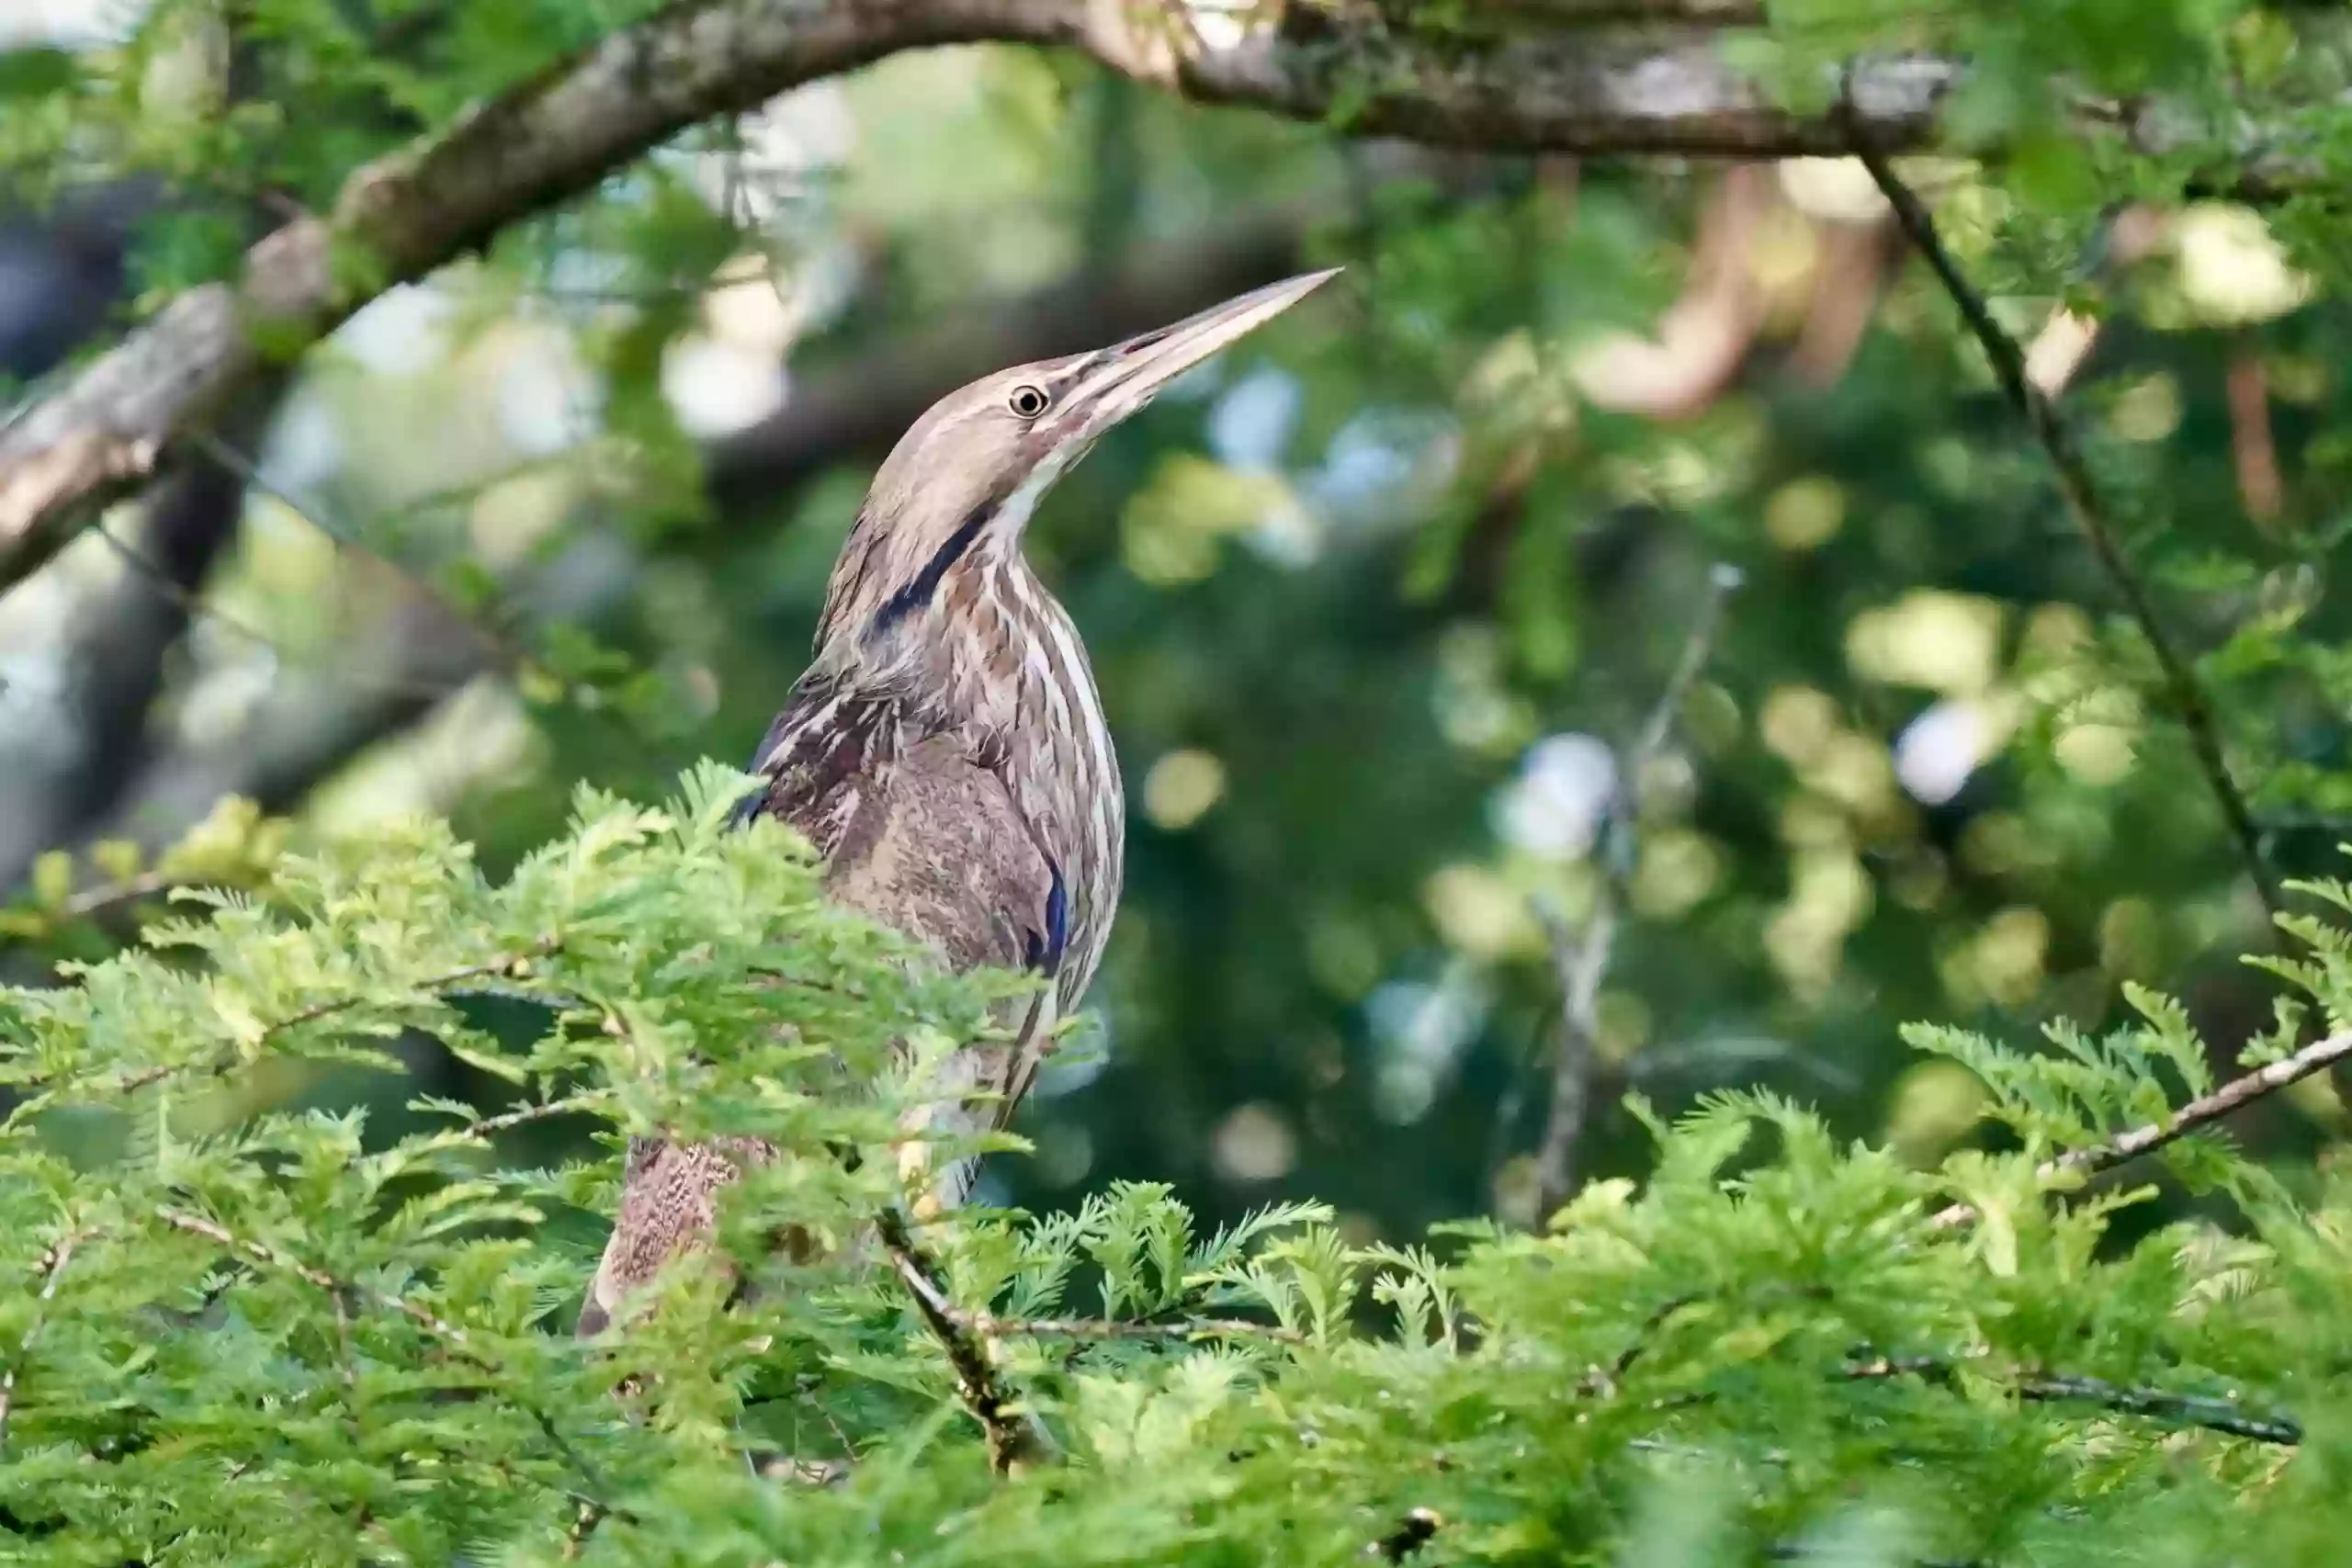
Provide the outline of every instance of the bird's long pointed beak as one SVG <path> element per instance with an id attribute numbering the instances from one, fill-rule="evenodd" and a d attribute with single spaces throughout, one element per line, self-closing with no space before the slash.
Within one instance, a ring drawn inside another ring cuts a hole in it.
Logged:
<path id="1" fill-rule="evenodd" d="M 1250 291 L 1162 329 L 1141 334 L 1101 352 L 1067 405 L 1090 436 L 1139 410 L 1172 380 L 1291 307 L 1342 270 L 1337 267 L 1298 276 Z"/>

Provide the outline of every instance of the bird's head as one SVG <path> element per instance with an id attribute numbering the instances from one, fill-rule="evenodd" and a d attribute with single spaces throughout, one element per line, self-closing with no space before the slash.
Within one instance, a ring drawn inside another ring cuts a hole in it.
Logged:
<path id="1" fill-rule="evenodd" d="M 1104 348 L 1005 369 L 972 382 L 938 401 L 910 428 L 880 468 L 834 570 L 818 635 L 820 649 L 884 633 L 929 605 L 958 566 L 1012 553 L 1043 494 L 1105 431 L 1140 410 L 1177 377 L 1280 313 L 1336 274 L 1337 268 L 1303 275 L 1250 291 L 1170 325 Z"/>

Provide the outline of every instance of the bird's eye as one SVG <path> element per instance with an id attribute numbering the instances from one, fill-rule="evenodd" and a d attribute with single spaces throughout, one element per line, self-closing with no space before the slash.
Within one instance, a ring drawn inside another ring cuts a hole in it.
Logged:
<path id="1" fill-rule="evenodd" d="M 1048 396 L 1042 389 L 1025 384 L 1012 389 L 1009 398 L 1009 406 L 1015 414 L 1023 418 L 1034 419 L 1044 413 L 1049 405 Z"/>

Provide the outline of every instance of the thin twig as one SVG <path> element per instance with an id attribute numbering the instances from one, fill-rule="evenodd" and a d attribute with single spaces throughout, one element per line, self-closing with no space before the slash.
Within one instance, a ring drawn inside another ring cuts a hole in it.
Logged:
<path id="1" fill-rule="evenodd" d="M 524 951 L 412 982 L 416 992 L 445 992 L 470 980 L 513 973 L 517 965 L 556 951 L 553 937 Z M 217 1077 L 244 1060 L 244 1050 L 197 1063 L 158 1063 L 116 1080 L 109 1092 L 123 1096 L 188 1072 Z M 314 1004 L 265 1026 L 254 1043 L 267 1043 L 287 1032 L 357 1008 L 372 998 L 347 995 Z M 16 1114 L 23 1114 L 33 1102 L 33 1097 L 51 1089 L 56 1079 L 34 1079 L 16 1088 L 28 1098 L 17 1104 Z"/>
<path id="2" fill-rule="evenodd" d="M 20 1370 L 27 1366 L 32 1348 L 45 1319 L 47 1306 L 53 1301 L 64 1270 L 77 1246 L 91 1235 L 85 1231 L 68 1231 L 45 1253 L 39 1269 L 40 1282 L 34 1313 L 17 1346 L 17 1354 L 4 1374 L 0 1374 L 0 1450 L 5 1448 Z"/>
<path id="3" fill-rule="evenodd" d="M 938 1282 L 938 1274 L 911 1236 L 903 1217 L 895 1207 L 886 1209 L 876 1224 L 883 1246 L 929 1328 L 946 1352 L 961 1400 L 984 1429 L 992 1467 L 1001 1474 L 1052 1458 L 1049 1438 L 1033 1419 L 1025 1419 L 990 1358 L 979 1331 L 968 1327 Z"/>
<path id="4" fill-rule="evenodd" d="M 2097 1404 L 2120 1413 L 2195 1427 L 2256 1441 L 2290 1446 L 2301 1443 L 2304 1431 L 2292 1417 L 2255 1416 L 2245 1411 L 2231 1401 L 2216 1397 L 2178 1394 L 2160 1390 L 2116 1385 L 2100 1379 L 2072 1375 L 2030 1378 L 2018 1385 L 2019 1398 L 2037 1403 L 2086 1402 Z"/>
<path id="5" fill-rule="evenodd" d="M 1684 1292 L 1668 1298 L 1652 1310 L 1624 1348 L 1620 1351 L 1608 1367 L 1591 1366 L 1579 1380 L 1576 1390 L 1581 1397 L 1613 1397 L 1619 1383 L 1647 1349 L 1650 1338 L 1675 1313 L 1701 1299 L 1696 1293 Z"/>
<path id="6" fill-rule="evenodd" d="M 257 491 L 287 508 L 295 516 L 344 550 L 366 556 L 408 583 L 416 593 L 438 605 L 456 624 L 466 628 L 510 671 L 529 665 L 530 654 L 505 633 L 460 612 L 443 591 L 405 564 L 367 541 L 356 527 L 330 525 L 316 508 L 291 496 L 263 475 L 254 459 L 199 426 L 187 432 L 187 439 L 213 460 Z"/>
<path id="7" fill-rule="evenodd" d="M 326 660 L 305 664 L 288 658 L 284 648 L 270 634 L 209 604 L 203 596 L 174 580 L 161 565 L 101 524 L 93 530 L 125 565 L 148 581 L 151 588 L 190 619 L 214 626 L 266 651 L 278 664 L 360 692 L 432 699 L 448 697 L 462 689 L 463 683 L 411 682 L 355 675 Z"/>
<path id="8" fill-rule="evenodd" d="M 2302 1427 L 2290 1417 L 2254 1415 L 2232 1401 L 2219 1397 L 2182 1394 L 2144 1387 L 2128 1387 L 2097 1378 L 2072 1374 L 2027 1373 L 2012 1384 L 2019 1400 L 2029 1403 L 2090 1403 L 2122 1414 L 2216 1431 L 2255 1441 L 2291 1446 L 2303 1440 Z M 1961 1366 L 1951 1359 L 1930 1356 L 1880 1357 L 1850 1362 L 1837 1374 L 1840 1382 L 1877 1381 L 1913 1375 L 1941 1385 L 1956 1382 Z"/>
<path id="9" fill-rule="evenodd" d="M 2151 597 L 2131 560 L 2072 432 L 2030 374 L 2025 355 L 1944 247 L 1931 216 L 1920 199 L 1894 172 L 1848 99 L 1842 109 L 1853 148 L 1891 207 L 1903 231 L 1937 276 L 1986 356 L 2009 403 L 2025 419 L 2054 472 L 2064 505 L 2156 660 L 2165 702 L 2183 730 L 2263 904 L 2274 919 L 2285 906 L 2248 806 L 2228 769 L 2211 705 L 2192 668 L 2163 627 Z"/>
<path id="10" fill-rule="evenodd" d="M 362 1297 L 403 1316 L 443 1342 L 452 1352 L 493 1379 L 503 1378 L 504 1368 L 478 1348 L 465 1328 L 396 1293 L 358 1284 L 301 1261 L 258 1239 L 240 1235 L 214 1221 L 164 1205 L 153 1211 L 165 1225 L 210 1241 L 251 1263 L 290 1275 L 323 1292 L 339 1304 Z M 561 1432 L 550 1416 L 536 1404 L 516 1397 L 514 1403 L 533 1419 L 555 1453 L 581 1477 L 592 1490 L 577 1498 L 605 1514 L 632 1517 L 607 1501 L 612 1492 L 599 1471 Z"/>
<path id="11" fill-rule="evenodd" d="M 1635 863 L 1639 781 L 1664 748 L 1690 688 L 1711 655 L 1728 596 L 1741 582 L 1738 570 L 1720 563 L 1710 570 L 1706 593 L 1676 666 L 1629 749 L 1620 755 L 1600 848 L 1600 871 L 1592 908 L 1581 930 L 1572 932 L 1549 908 L 1541 908 L 1561 989 L 1560 1041 L 1555 1059 L 1550 1106 L 1535 1164 L 1538 1223 L 1545 1219 L 1571 1196 L 1577 1180 L 1577 1154 L 1585 1126 L 1599 1050 L 1598 996 L 1611 960 L 1619 915 Z"/>
<path id="12" fill-rule="evenodd" d="M 2040 1164 L 2036 1178 L 2044 1180 L 2064 1173 L 2099 1174 L 2197 1132 L 2254 1102 L 2322 1071 L 2352 1055 L 2352 1031 L 2328 1036 L 2286 1057 L 2258 1067 L 2182 1106 L 2169 1120 L 2137 1126 L 2105 1144 L 2071 1151 Z M 1937 1213 L 1928 1223 L 1937 1229 L 1965 1225 L 1978 1217 L 1973 1206 L 1961 1201 Z"/>
<path id="13" fill-rule="evenodd" d="M 613 1092 L 609 1089 L 586 1091 L 555 1100 L 540 1102 L 477 1120 L 453 1130 L 457 1136 L 472 1139 L 486 1138 L 519 1126 L 564 1115 L 584 1111 L 612 1100 Z"/>
<path id="14" fill-rule="evenodd" d="M 397 1294 L 349 1283 L 324 1270 L 304 1263 L 256 1239 L 242 1237 L 214 1221 L 183 1211 L 158 1205 L 155 1216 L 170 1227 L 208 1239 L 249 1260 L 293 1276 L 334 1296 L 362 1295 L 406 1317 L 457 1349 L 469 1350 L 471 1347 L 464 1328 Z"/>
<path id="15" fill-rule="evenodd" d="M 285 1032 L 356 1009 L 370 998 L 356 995 L 346 995 L 312 1005 L 265 1027 L 258 1040 L 264 1043 Z M 510 970 L 517 960 L 511 957 L 470 966 L 417 983 L 415 988 L 428 992 L 446 988 L 467 980 Z M 114 1085 L 115 1092 L 127 1094 L 179 1073 L 195 1070 L 203 1064 L 158 1064 L 128 1076 Z M 216 1062 L 209 1070 L 217 1073 L 234 1061 Z"/>
<path id="16" fill-rule="evenodd" d="M 1289 1345 L 1305 1345 L 1308 1338 L 1297 1330 L 1243 1319 L 1190 1317 L 1168 1322 L 1089 1318 L 1010 1318 L 949 1308 L 949 1318 L 966 1331 L 989 1338 L 1027 1337 L 1050 1338 L 1182 1340 L 1216 1336 L 1264 1339 Z"/>
<path id="17" fill-rule="evenodd" d="M 167 892 L 186 882 L 185 878 L 157 870 L 118 881 L 95 885 L 69 897 L 57 907 L 56 913 L 62 919 L 83 919 L 101 914 L 119 905 L 128 904 Z"/>

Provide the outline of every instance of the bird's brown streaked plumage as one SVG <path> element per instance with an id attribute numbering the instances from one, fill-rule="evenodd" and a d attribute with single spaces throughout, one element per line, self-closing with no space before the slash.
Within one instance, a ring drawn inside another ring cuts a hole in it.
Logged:
<path id="1" fill-rule="evenodd" d="M 760 747 L 752 767 L 762 781 L 745 813 L 775 815 L 802 831 L 827 861 L 827 888 L 838 901 L 919 940 L 953 966 L 1036 970 L 1051 979 L 1003 1044 L 970 1045 L 949 1057 L 944 1094 L 977 1089 L 998 1097 L 984 1114 L 1001 1125 L 1031 1086 L 1051 1026 L 1078 1005 L 1099 964 L 1123 884 L 1124 793 L 1113 745 L 1080 635 L 1020 554 L 1021 536 L 1042 494 L 1104 431 L 1141 408 L 1176 376 L 1279 313 L 1333 275 L 1328 271 L 1288 279 L 1113 347 L 1002 371 L 943 398 L 913 425 L 882 466 L 835 563 L 817 633 L 815 657 Z M 621 1210 L 580 1322 L 593 1335 L 672 1258 L 708 1235 L 717 1191 L 743 1166 L 773 1152 L 753 1141 L 692 1146 L 643 1138 L 630 1147 Z M 970 1161 L 932 1177 L 933 1201 L 959 1203 L 975 1172 Z"/>

